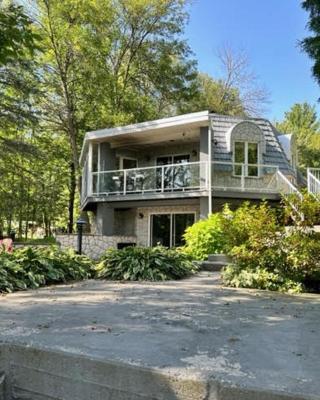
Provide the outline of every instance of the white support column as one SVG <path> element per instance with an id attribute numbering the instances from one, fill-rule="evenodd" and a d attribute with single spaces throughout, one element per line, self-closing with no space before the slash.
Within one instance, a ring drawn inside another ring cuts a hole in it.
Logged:
<path id="1" fill-rule="evenodd" d="M 97 167 L 98 171 L 97 182 L 97 192 L 100 193 L 100 170 L 101 172 L 100 167 L 100 161 L 101 157 L 100 155 L 100 151 L 101 147 L 99 142 L 98 147 L 98 163 Z"/>
<path id="2" fill-rule="evenodd" d="M 213 162 L 212 153 L 212 138 L 213 134 L 211 125 L 211 121 L 209 118 L 208 135 L 208 215 L 212 214 L 212 160 Z"/>
<path id="3" fill-rule="evenodd" d="M 89 142 L 88 157 L 88 196 L 91 196 L 93 192 L 92 181 L 93 183 L 92 174 L 92 142 Z"/>

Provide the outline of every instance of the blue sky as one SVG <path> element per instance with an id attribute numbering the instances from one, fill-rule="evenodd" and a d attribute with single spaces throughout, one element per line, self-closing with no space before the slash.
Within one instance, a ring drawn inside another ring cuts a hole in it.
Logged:
<path id="1" fill-rule="evenodd" d="M 249 57 L 251 68 L 259 78 L 260 83 L 269 90 L 271 103 L 268 107 L 267 116 L 272 120 L 281 120 L 283 115 L 294 103 L 307 101 L 313 104 L 317 104 L 317 110 L 320 110 L 316 100 L 320 97 L 320 89 L 311 74 L 311 60 L 299 48 L 298 42 L 308 34 L 306 26 L 308 18 L 307 14 L 301 7 L 299 0 L 194 0 L 189 8 L 190 18 L 185 34 L 198 62 L 199 70 L 208 73 L 214 77 L 220 73 L 216 54 L 218 49 L 227 44 L 234 49 L 244 49 Z"/>

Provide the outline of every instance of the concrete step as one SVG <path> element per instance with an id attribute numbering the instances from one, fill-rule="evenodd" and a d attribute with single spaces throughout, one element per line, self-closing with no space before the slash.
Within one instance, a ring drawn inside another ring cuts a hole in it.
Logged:
<path id="1" fill-rule="evenodd" d="M 226 264 L 227 263 L 216 261 L 203 261 L 200 263 L 200 267 L 202 270 L 209 271 L 220 271 Z"/>
<path id="2" fill-rule="evenodd" d="M 231 261 L 231 257 L 227 255 L 223 254 L 210 254 L 208 257 L 208 261 L 218 262 L 222 262 L 226 264 L 230 263 Z"/>

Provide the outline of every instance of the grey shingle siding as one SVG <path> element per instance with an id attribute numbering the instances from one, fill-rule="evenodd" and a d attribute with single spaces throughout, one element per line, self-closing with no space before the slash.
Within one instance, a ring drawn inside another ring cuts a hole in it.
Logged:
<path id="1" fill-rule="evenodd" d="M 266 141 L 266 152 L 262 157 L 262 164 L 270 164 L 277 165 L 284 174 L 289 175 L 294 175 L 294 172 L 282 148 L 278 139 L 278 133 L 271 123 L 267 120 L 258 118 L 242 118 L 229 116 L 225 116 L 214 114 L 210 114 L 210 117 L 213 135 L 213 143 L 213 161 L 228 161 L 232 162 L 233 158 L 233 153 L 227 151 L 226 134 L 231 127 L 240 122 L 245 121 L 250 121 L 258 125 L 264 134 Z"/>

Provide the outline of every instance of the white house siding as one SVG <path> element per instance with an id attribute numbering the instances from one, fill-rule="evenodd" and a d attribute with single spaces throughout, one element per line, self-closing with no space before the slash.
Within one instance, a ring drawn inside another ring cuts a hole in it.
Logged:
<path id="1" fill-rule="evenodd" d="M 182 205 L 180 206 L 169 206 L 147 207 L 142 207 L 137 209 L 136 226 L 136 231 L 137 245 L 145 246 L 149 246 L 150 222 L 150 215 L 160 213 L 179 213 L 183 212 L 190 213 L 196 212 L 196 216 L 195 217 L 198 221 L 200 212 L 200 206 L 194 205 Z"/>

